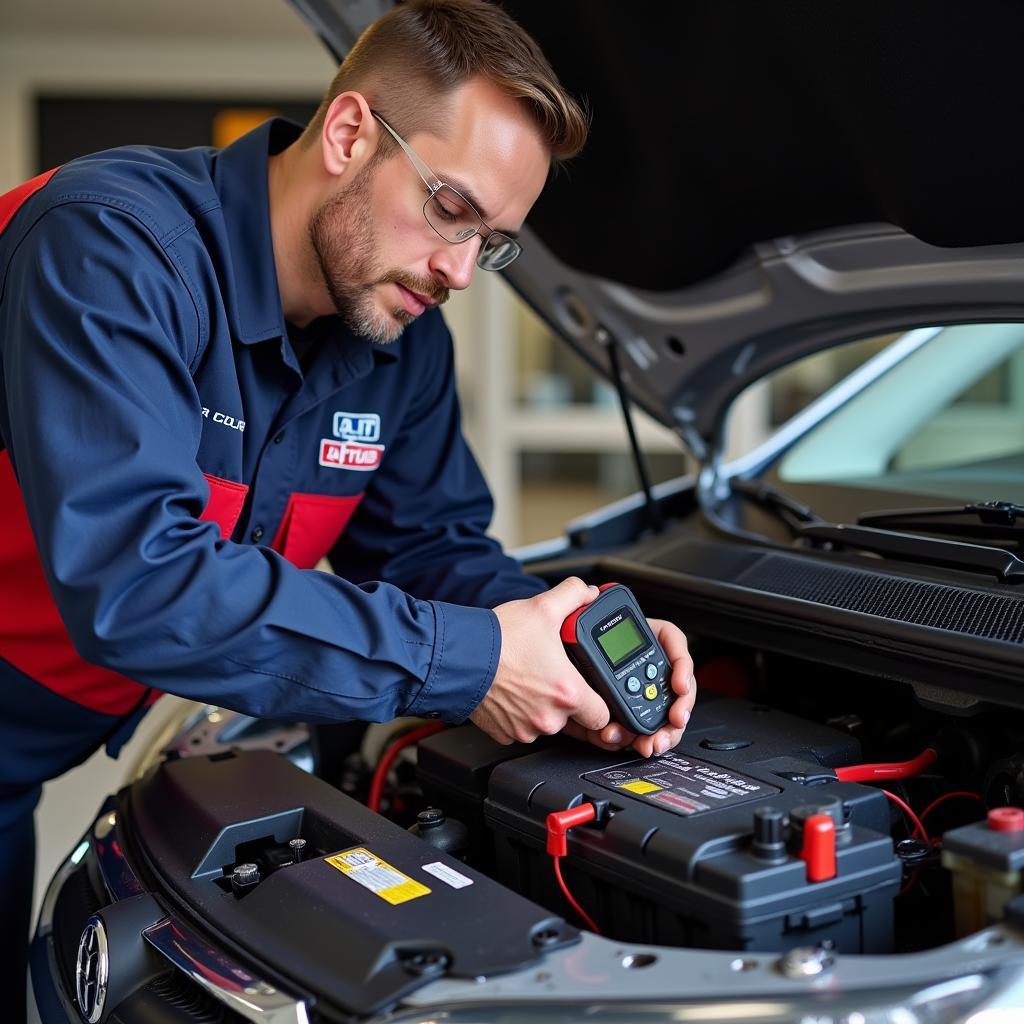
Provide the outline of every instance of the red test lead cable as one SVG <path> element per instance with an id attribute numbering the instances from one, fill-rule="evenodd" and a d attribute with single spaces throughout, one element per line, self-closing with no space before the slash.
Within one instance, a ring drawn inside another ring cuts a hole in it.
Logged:
<path id="1" fill-rule="evenodd" d="M 904 762 L 866 764 L 835 768 L 836 779 L 845 782 L 879 782 L 906 779 L 918 774 L 935 763 L 938 757 L 937 750 L 927 747 L 922 753 L 912 760 Z"/>
<path id="2" fill-rule="evenodd" d="M 552 856 L 555 876 L 559 886 L 568 901 L 590 930 L 599 936 L 601 931 L 572 895 L 561 873 L 561 858 L 567 854 L 567 843 L 566 834 L 568 830 L 578 825 L 595 820 L 596 816 L 596 809 L 592 803 L 583 803 L 575 807 L 551 813 L 546 818 L 547 836 L 547 852 Z"/>
<path id="3" fill-rule="evenodd" d="M 920 814 L 920 820 L 923 822 L 936 808 L 950 800 L 955 798 L 962 799 L 970 799 L 980 802 L 984 805 L 983 797 L 978 793 L 970 791 L 952 791 L 941 795 L 931 802 Z"/>
<path id="4" fill-rule="evenodd" d="M 900 807 L 909 818 L 914 826 L 912 834 L 912 838 L 919 838 L 930 845 L 931 841 L 926 831 L 922 821 L 908 804 L 898 796 L 886 790 L 881 790 L 888 799 Z"/>
<path id="5" fill-rule="evenodd" d="M 412 729 L 406 732 L 388 746 L 381 758 L 372 776 L 367 802 L 368 809 L 379 813 L 383 789 L 388 772 L 401 750 L 414 743 L 446 728 L 445 723 L 430 723 Z"/>

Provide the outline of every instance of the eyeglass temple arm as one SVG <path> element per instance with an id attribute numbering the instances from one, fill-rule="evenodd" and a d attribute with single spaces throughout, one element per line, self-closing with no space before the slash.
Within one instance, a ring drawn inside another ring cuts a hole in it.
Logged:
<path id="1" fill-rule="evenodd" d="M 383 117 L 374 111 L 371 111 L 376 120 L 383 126 L 399 145 L 410 160 L 428 189 L 432 194 L 442 187 L 443 183 L 436 175 L 386 121 Z M 486 228 L 489 234 L 496 233 L 506 237 L 503 232 L 496 232 L 477 214 L 481 225 Z"/>
<path id="2" fill-rule="evenodd" d="M 376 112 L 372 112 L 377 121 L 382 125 L 398 144 L 410 160 L 432 194 L 443 184 L 434 173 L 418 156 L 388 123 Z"/>

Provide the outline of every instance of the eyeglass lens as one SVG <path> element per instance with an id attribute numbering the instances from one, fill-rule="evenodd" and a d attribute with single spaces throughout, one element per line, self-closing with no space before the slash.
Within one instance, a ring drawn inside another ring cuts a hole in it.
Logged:
<path id="1" fill-rule="evenodd" d="M 484 226 L 479 214 L 460 194 L 448 185 L 442 184 L 426 201 L 423 211 L 428 222 L 437 233 L 449 242 L 458 243 L 468 240 Z M 511 263 L 521 252 L 521 248 L 517 242 L 500 232 L 494 231 L 487 236 L 476 261 L 482 269 L 499 270 Z"/>
<path id="2" fill-rule="evenodd" d="M 478 231 L 482 222 L 475 210 L 450 186 L 442 185 L 428 198 L 424 207 L 424 214 L 435 231 L 448 241 L 455 243 L 465 241 Z"/>
<path id="3" fill-rule="evenodd" d="M 521 251 L 520 245 L 514 240 L 498 231 L 491 233 L 485 241 L 477 258 L 477 264 L 484 270 L 500 270 L 507 266 L 517 258 Z"/>

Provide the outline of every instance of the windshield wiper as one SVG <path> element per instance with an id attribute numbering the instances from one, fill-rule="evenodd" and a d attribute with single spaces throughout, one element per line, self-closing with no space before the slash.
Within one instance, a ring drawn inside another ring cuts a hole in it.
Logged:
<path id="1" fill-rule="evenodd" d="M 746 497 L 761 507 L 772 512 L 783 522 L 793 535 L 798 535 L 802 527 L 806 524 L 826 522 L 813 509 L 771 486 L 758 481 L 750 481 L 736 478 L 729 483 L 731 492 Z"/>
<path id="2" fill-rule="evenodd" d="M 862 526 L 822 523 L 812 523 L 800 527 L 798 531 L 801 538 L 816 543 L 866 551 L 900 560 L 988 574 L 1008 583 L 1024 583 L 1024 561 L 1008 551 L 998 548 Z"/>
<path id="3" fill-rule="evenodd" d="M 1024 560 L 1001 548 L 862 525 L 865 518 L 877 523 L 891 516 L 895 521 L 912 526 L 919 517 L 930 523 L 946 514 L 972 514 L 984 519 L 980 522 L 995 529 L 1024 531 L 1024 507 L 1004 502 L 979 503 L 962 508 L 922 509 L 905 509 L 864 513 L 858 526 L 828 522 L 809 507 L 773 487 L 759 482 L 735 479 L 730 482 L 731 493 L 744 497 L 776 515 L 788 528 L 797 543 L 802 541 L 827 549 L 844 548 L 868 552 L 897 560 L 991 575 L 1003 582 L 1024 584 Z M 713 527 L 733 537 L 775 546 L 779 543 L 740 528 L 724 519 L 718 506 L 702 505 L 704 515 Z M 1018 515 L 1022 521 L 1020 526 L 1006 525 L 1017 522 Z M 952 525 L 980 527 L 978 523 Z M 1010 533 L 1019 540 L 1024 532 Z"/>
<path id="4" fill-rule="evenodd" d="M 924 507 L 870 511 L 859 515 L 857 521 L 860 525 L 885 528 L 893 525 L 905 530 L 920 530 L 930 533 L 980 537 L 991 539 L 1013 540 L 1019 543 L 1024 542 L 1024 505 L 1003 501 L 985 501 L 958 506 Z"/>

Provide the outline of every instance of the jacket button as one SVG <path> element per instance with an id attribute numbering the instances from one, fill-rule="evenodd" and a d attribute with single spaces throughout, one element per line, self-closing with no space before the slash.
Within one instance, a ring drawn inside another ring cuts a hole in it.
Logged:
<path id="1" fill-rule="evenodd" d="M 282 431 L 276 435 L 273 439 L 273 444 L 281 444 L 284 439 L 284 432 Z"/>
<path id="2" fill-rule="evenodd" d="M 252 530 L 250 537 L 253 542 L 259 542 L 264 534 L 264 530 L 262 526 L 258 525 Z"/>

